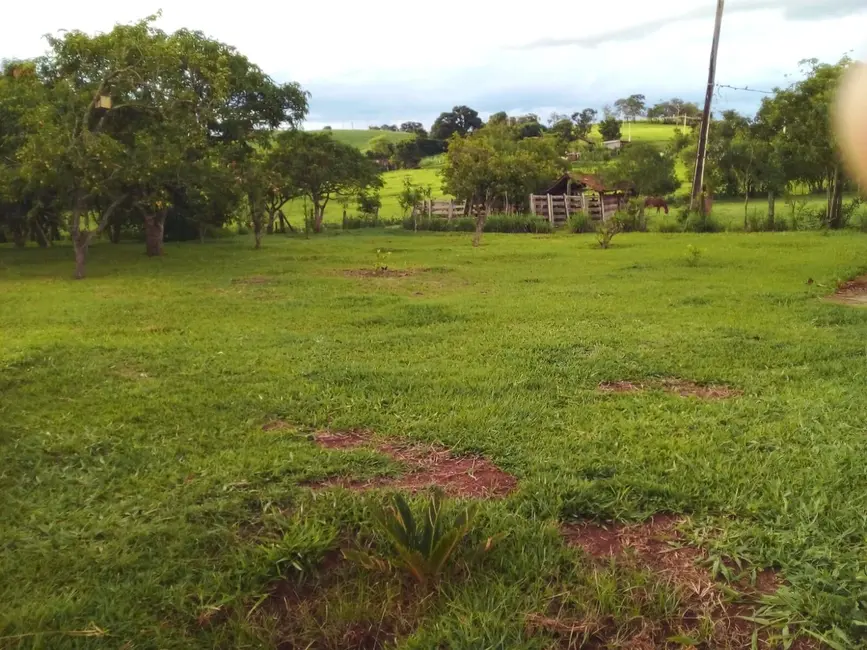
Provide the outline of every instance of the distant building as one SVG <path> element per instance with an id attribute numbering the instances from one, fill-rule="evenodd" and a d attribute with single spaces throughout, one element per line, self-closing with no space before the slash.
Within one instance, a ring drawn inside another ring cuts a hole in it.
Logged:
<path id="1" fill-rule="evenodd" d="M 624 140 L 612 140 L 603 142 L 603 147 L 609 150 L 617 151 L 621 149 L 625 146 L 629 144 L 629 142 Z"/>

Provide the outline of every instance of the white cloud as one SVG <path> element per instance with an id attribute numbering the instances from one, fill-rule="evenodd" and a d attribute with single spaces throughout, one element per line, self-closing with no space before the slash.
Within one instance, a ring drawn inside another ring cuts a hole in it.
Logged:
<path id="1" fill-rule="evenodd" d="M 49 0 L 38 3 L 13 3 L 0 24 L 0 58 L 35 56 L 44 50 L 43 33 L 75 28 L 90 32 L 109 30 L 114 23 L 134 21 L 162 7 L 161 28 L 171 30 L 182 26 L 197 29 L 237 47 L 278 80 L 297 80 L 312 91 L 311 122 L 360 125 L 416 119 L 429 123 L 438 112 L 463 102 L 485 113 L 502 109 L 540 112 L 543 106 L 569 111 L 586 106 L 598 106 L 630 92 L 643 92 L 651 102 L 674 94 L 697 100 L 703 96 L 714 0 L 668 0 L 662 3 L 617 2 L 515 8 L 498 0 L 450 0 L 421 4 L 394 0 L 336 1 L 328 3 L 256 1 L 221 6 L 196 0 L 164 0 L 152 7 L 97 0 L 81 4 Z M 848 50 L 862 51 L 867 19 L 861 0 L 730 0 L 723 26 L 718 81 L 734 85 L 764 86 L 784 83 L 784 74 L 795 70 L 798 59 L 811 57 L 834 61 Z M 733 105 L 755 104 L 757 96 L 730 92 L 721 98 Z"/>

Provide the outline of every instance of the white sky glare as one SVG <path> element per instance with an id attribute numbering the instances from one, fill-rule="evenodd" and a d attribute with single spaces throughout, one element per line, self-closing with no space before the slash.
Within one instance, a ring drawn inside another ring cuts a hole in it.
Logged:
<path id="1" fill-rule="evenodd" d="M 328 3 L 251 1 L 224 5 L 191 0 L 155 0 L 155 5 L 99 0 L 77 3 L 56 0 L 6 6 L 0 28 L 0 59 L 33 57 L 45 51 L 44 34 L 70 28 L 90 32 L 109 30 L 115 23 L 134 21 L 162 9 L 159 27 L 168 31 L 183 27 L 200 30 L 239 49 L 278 81 L 298 80 L 312 95 L 308 125 L 364 128 L 368 125 L 415 120 L 429 125 L 441 111 L 466 103 L 485 115 L 501 109 L 513 113 L 536 112 L 545 118 L 553 110 L 569 113 L 588 106 L 596 108 L 632 93 L 643 93 L 651 103 L 676 95 L 696 102 L 703 98 L 716 0 L 689 0 L 581 2 L 557 6 L 520 5 L 514 8 L 500 0 L 440 0 L 434 4 L 391 0 L 334 0 Z M 766 88 L 787 83 L 784 75 L 796 72 L 798 60 L 814 57 L 834 62 L 847 52 L 864 57 L 867 34 L 867 3 L 863 0 L 728 0 L 723 26 L 717 80 L 723 84 Z M 722 90 L 714 107 L 754 110 L 761 95 Z"/>

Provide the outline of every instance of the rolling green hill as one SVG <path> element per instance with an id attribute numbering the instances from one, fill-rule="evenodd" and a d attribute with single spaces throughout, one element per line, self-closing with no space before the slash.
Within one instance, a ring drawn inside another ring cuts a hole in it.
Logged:
<path id="1" fill-rule="evenodd" d="M 343 130 L 335 129 L 330 131 L 334 138 L 339 141 L 356 147 L 365 152 L 369 147 L 369 142 L 374 138 L 378 136 L 384 136 L 390 141 L 396 142 L 407 139 L 413 136 L 410 134 L 399 132 L 373 130 L 365 129 Z"/>
<path id="2" fill-rule="evenodd" d="M 623 140 L 629 140 L 631 131 L 631 140 L 663 145 L 673 138 L 675 130 L 677 126 L 669 124 L 665 124 L 646 122 L 638 122 L 630 124 L 624 122 L 621 129 L 622 137 Z M 597 125 L 595 124 L 591 133 L 591 138 L 601 140 Z"/>

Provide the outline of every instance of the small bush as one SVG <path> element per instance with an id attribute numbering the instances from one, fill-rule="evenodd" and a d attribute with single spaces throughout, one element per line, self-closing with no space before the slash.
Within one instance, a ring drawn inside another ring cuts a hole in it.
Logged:
<path id="1" fill-rule="evenodd" d="M 567 226 L 570 232 L 578 234 L 579 233 L 586 233 L 595 232 L 597 226 L 586 212 L 581 211 L 576 213 L 571 214 Z"/>
<path id="2" fill-rule="evenodd" d="M 687 247 L 685 256 L 685 260 L 688 266 L 692 266 L 693 267 L 698 266 L 699 263 L 703 254 L 702 250 L 690 244 Z"/>
<path id="3" fill-rule="evenodd" d="M 495 215 L 487 218 L 483 232 L 517 233 L 550 233 L 552 230 L 549 222 L 534 216 L 522 215 Z M 471 232 L 475 230 L 475 219 L 466 217 L 449 220 L 441 218 L 426 218 L 418 218 L 416 225 L 411 218 L 404 219 L 402 223 L 404 229 L 411 230 L 415 229 L 422 230 L 444 232 Z"/>
<path id="4" fill-rule="evenodd" d="M 615 216 L 602 223 L 597 226 L 597 241 L 602 249 L 608 249 L 614 236 L 622 232 L 622 226 L 621 224 L 615 214 Z"/>
<path id="5" fill-rule="evenodd" d="M 683 231 L 682 226 L 673 220 L 666 220 L 659 223 L 656 230 L 660 233 L 679 233 Z"/>
<path id="6" fill-rule="evenodd" d="M 237 234 L 240 235 L 247 235 L 251 233 L 252 232 L 250 228 L 245 224 L 239 224 L 237 227 Z"/>
<path id="7" fill-rule="evenodd" d="M 484 231 L 489 232 L 512 233 L 550 233 L 552 230 L 550 222 L 535 216 L 521 215 L 496 215 L 489 217 L 486 221 Z"/>
<path id="8" fill-rule="evenodd" d="M 724 226 L 713 218 L 712 215 L 704 215 L 697 211 L 692 211 L 687 207 L 682 207 L 678 212 L 678 220 L 681 224 L 684 231 L 698 233 L 713 233 L 722 232 L 725 230 Z"/>
<path id="9" fill-rule="evenodd" d="M 643 211 L 617 211 L 614 216 L 620 226 L 622 232 L 641 232 L 646 231 L 646 223 L 643 215 Z"/>

